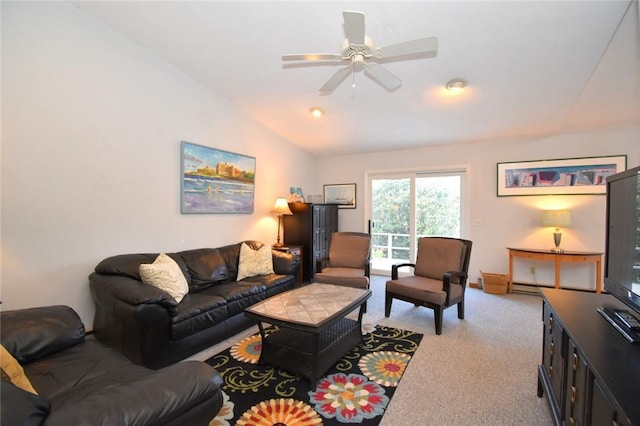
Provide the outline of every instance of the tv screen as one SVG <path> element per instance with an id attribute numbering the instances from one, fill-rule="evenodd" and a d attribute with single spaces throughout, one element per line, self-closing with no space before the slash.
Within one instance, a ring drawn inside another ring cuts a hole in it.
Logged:
<path id="1" fill-rule="evenodd" d="M 605 271 L 604 282 L 606 291 L 610 293 L 634 310 L 640 314 L 640 166 L 632 169 L 607 177 L 607 198 Z"/>

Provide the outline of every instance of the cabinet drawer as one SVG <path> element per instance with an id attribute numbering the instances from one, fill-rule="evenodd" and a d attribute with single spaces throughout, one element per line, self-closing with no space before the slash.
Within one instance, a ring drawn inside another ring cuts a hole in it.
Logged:
<path id="1" fill-rule="evenodd" d="M 569 340 L 568 343 L 567 366 L 567 375 L 565 399 L 565 418 L 569 425 L 582 425 L 586 424 L 586 409 L 588 397 L 588 378 L 589 370 L 582 354 L 575 345 L 573 341 Z"/>
<path id="2" fill-rule="evenodd" d="M 565 334 L 554 314 L 545 303 L 543 306 L 544 324 L 543 349 L 543 367 L 551 385 L 551 389 L 558 415 L 563 412 L 564 404 L 564 385 L 566 364 L 564 360 L 566 351 L 564 350 L 563 341 Z"/>
<path id="3" fill-rule="evenodd" d="M 544 256 L 538 253 L 521 252 L 517 252 L 517 257 L 522 258 L 536 259 L 538 260 L 542 258 Z"/>
<path id="4" fill-rule="evenodd" d="M 604 425 L 627 425 L 629 424 L 624 417 L 619 415 L 618 411 L 615 406 L 607 396 L 605 392 L 597 380 L 593 379 L 592 390 L 590 421 L 590 424 L 595 426 Z"/>

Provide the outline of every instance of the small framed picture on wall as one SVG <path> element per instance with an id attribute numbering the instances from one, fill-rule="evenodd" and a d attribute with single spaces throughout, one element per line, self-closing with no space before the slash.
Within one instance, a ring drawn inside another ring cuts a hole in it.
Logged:
<path id="1" fill-rule="evenodd" d="M 347 184 L 327 184 L 323 186 L 324 190 L 324 203 L 329 204 L 338 204 L 338 208 L 352 209 L 356 208 L 356 183 L 349 183 Z"/>

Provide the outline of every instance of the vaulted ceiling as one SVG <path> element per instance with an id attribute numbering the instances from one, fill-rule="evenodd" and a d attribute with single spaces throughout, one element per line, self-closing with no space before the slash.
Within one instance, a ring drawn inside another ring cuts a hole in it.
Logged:
<path id="1" fill-rule="evenodd" d="M 639 17 L 637 0 L 572 1 L 367 1 L 345 2 L 321 1 L 273 1 L 73 2 L 76 6 L 187 73 L 252 118 L 314 155 L 319 156 L 400 149 L 448 143 L 545 137 L 561 132 L 640 124 L 640 62 Z M 402 87 L 390 92 L 360 71 L 349 77 L 330 95 L 320 95 L 318 90 L 342 65 L 287 66 L 281 59 L 284 53 L 340 53 L 345 36 L 342 11 L 355 10 L 365 13 L 366 33 L 378 47 L 431 36 L 438 38 L 438 55 L 388 63 L 383 66 L 402 80 Z M 451 78 L 466 78 L 470 86 L 457 94 L 443 88 Z M 315 105 L 326 111 L 321 119 L 313 119 L 308 110 Z"/>

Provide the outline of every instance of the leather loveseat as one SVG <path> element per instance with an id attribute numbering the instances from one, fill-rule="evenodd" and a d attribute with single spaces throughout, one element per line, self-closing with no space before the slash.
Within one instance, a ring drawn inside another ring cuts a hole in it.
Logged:
<path id="1" fill-rule="evenodd" d="M 17 386 L 3 377 L 0 396 L 1 404 L 0 421 L 2 425 L 63 425 L 208 425 L 222 406 L 221 378 L 214 368 L 201 361 L 184 361 L 157 371 L 134 364 L 120 353 L 100 343 L 90 335 L 85 337 L 85 328 L 76 312 L 68 306 L 49 306 L 0 312 L 2 346 L 7 350 L 3 360 L 3 371 L 11 363 L 10 369 L 21 371 Z M 25 374 L 29 390 L 24 390 Z"/>
<path id="2" fill-rule="evenodd" d="M 122 352 L 134 362 L 152 368 L 159 368 L 183 359 L 230 337 L 255 324 L 243 315 L 245 308 L 274 295 L 292 289 L 298 285 L 298 272 L 300 265 L 298 257 L 281 251 L 271 250 L 274 273 L 249 277 L 236 282 L 242 242 L 218 248 L 203 248 L 166 254 L 177 263 L 185 277 L 189 288 L 188 292 L 179 303 L 166 292 L 150 285 L 143 284 L 139 272 L 140 264 L 153 262 L 159 254 L 129 254 L 113 256 L 99 263 L 89 278 L 91 290 L 96 306 L 93 329 L 98 339 Z M 262 243 L 255 241 L 244 241 L 254 251 L 264 247 Z"/>

